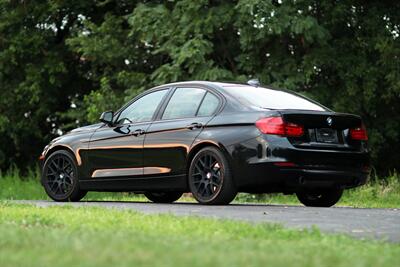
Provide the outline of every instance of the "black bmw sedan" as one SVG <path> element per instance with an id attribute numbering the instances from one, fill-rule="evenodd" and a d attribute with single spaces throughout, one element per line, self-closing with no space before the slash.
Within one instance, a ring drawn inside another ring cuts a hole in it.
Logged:
<path id="1" fill-rule="evenodd" d="M 100 123 L 76 129 L 54 140 L 46 146 L 40 158 L 42 165 L 42 184 L 49 197 L 57 201 L 80 201 L 88 191 L 119 191 L 143 193 L 153 202 L 167 203 L 178 200 L 184 192 L 189 192 L 200 204 L 229 204 L 239 192 L 296 194 L 300 202 L 307 206 L 333 206 L 340 198 L 345 189 L 365 184 L 369 173 L 369 159 L 367 145 L 367 133 L 360 116 L 335 112 L 305 97 L 290 91 L 261 87 L 257 84 L 241 84 L 195 81 L 168 84 L 153 88 L 139 95 L 116 112 L 108 111 L 101 114 Z"/>

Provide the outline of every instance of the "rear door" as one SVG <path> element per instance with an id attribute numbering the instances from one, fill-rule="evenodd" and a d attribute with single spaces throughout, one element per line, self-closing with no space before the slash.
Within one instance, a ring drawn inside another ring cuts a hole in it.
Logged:
<path id="1" fill-rule="evenodd" d="M 189 150 L 196 137 L 199 135 L 203 128 L 210 120 L 223 103 L 220 97 L 204 88 L 194 87 L 180 87 L 175 89 L 169 100 L 165 105 L 165 107 L 161 110 L 157 120 L 152 123 L 147 132 L 144 144 L 144 174 L 152 176 L 167 176 L 172 175 L 177 176 L 181 176 L 185 175 L 186 169 L 186 161 Z"/>

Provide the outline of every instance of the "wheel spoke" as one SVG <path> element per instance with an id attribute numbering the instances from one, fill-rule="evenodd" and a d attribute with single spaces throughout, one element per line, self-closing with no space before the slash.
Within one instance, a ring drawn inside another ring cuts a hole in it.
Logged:
<path id="1" fill-rule="evenodd" d="M 198 188 L 202 191 L 199 191 L 200 195 L 202 195 L 203 196 L 206 190 L 206 187 L 204 183 L 200 185 L 202 185 L 202 187 Z M 200 189 L 201 188 L 203 189 Z"/>
<path id="2" fill-rule="evenodd" d="M 58 171 L 58 167 L 55 161 L 56 160 L 52 160 L 49 165 L 50 168 L 53 164 L 53 167 L 54 167 L 56 171 Z M 53 168 L 51 169 L 55 170 Z"/>
<path id="3" fill-rule="evenodd" d="M 69 165 L 69 163 L 64 159 L 63 158 L 62 169 L 64 172 Z"/>
<path id="4" fill-rule="evenodd" d="M 216 164 L 218 163 L 216 159 L 212 157 L 211 156 L 210 166 L 209 164 L 211 170 L 212 169 L 213 169 Z"/>
<path id="5" fill-rule="evenodd" d="M 73 189 L 74 179 L 74 170 L 73 163 L 70 158 L 63 155 L 57 155 L 48 162 L 46 174 L 45 178 L 48 190 L 55 196 L 63 196 L 69 193 Z"/>
<path id="6" fill-rule="evenodd" d="M 196 193 L 200 198 L 205 199 L 210 199 L 218 193 L 222 183 L 222 179 L 221 164 L 213 153 L 206 152 L 208 153 L 203 154 L 193 163 L 194 165 L 193 170 L 191 174 L 191 182 Z"/>
<path id="7" fill-rule="evenodd" d="M 198 173 L 194 173 L 193 176 L 198 176 L 202 177 L 202 173 L 200 172 L 196 172 Z"/>
<path id="8" fill-rule="evenodd" d="M 56 174 L 57 172 L 58 171 L 54 170 L 52 166 L 51 165 L 50 163 L 47 170 L 49 175 L 49 171 L 51 171 L 51 174 Z"/>
<path id="9" fill-rule="evenodd" d="M 200 163 L 202 168 L 205 169 L 206 167 L 207 166 L 205 160 L 204 162 L 202 157 L 201 159 L 200 157 L 199 162 Z"/>
<path id="10" fill-rule="evenodd" d="M 59 183 L 55 183 L 56 185 L 54 192 L 56 195 L 57 195 L 60 190 L 60 184 Z"/>
<path id="11" fill-rule="evenodd" d="M 214 187 L 218 187 L 219 185 L 220 184 L 214 181 L 210 181 L 210 184 Z"/>
<path id="12" fill-rule="evenodd" d="M 210 190 L 209 184 L 206 184 L 205 187 L 205 196 L 208 197 L 212 195 L 212 192 Z"/>
<path id="13" fill-rule="evenodd" d="M 207 197 L 208 196 L 207 191 L 207 186 L 205 183 L 201 194 L 203 197 Z"/>
<path id="14" fill-rule="evenodd" d="M 211 183 L 210 182 L 207 186 L 207 191 L 208 191 L 210 196 L 213 195 L 214 192 L 213 187 Z"/>
<path id="15" fill-rule="evenodd" d="M 72 170 L 71 164 L 68 162 L 67 163 L 64 167 L 63 170 L 66 172 L 68 172 Z"/>
<path id="16" fill-rule="evenodd" d="M 210 155 L 205 155 L 204 159 L 205 165 L 208 169 L 210 167 L 210 163 L 211 159 L 210 160 Z"/>
<path id="17" fill-rule="evenodd" d="M 211 174 L 212 174 L 212 177 L 219 179 L 220 178 L 220 174 L 216 172 L 213 171 Z"/>
<path id="18" fill-rule="evenodd" d="M 65 179 L 64 182 L 65 183 L 69 185 L 72 185 L 73 184 L 73 180 L 72 179 L 68 177 L 68 179 Z"/>
<path id="19" fill-rule="evenodd" d="M 53 181 L 51 181 L 51 186 L 49 182 L 49 185 L 51 190 L 54 191 L 56 187 L 53 185 L 57 185 L 57 182 Z"/>
<path id="20" fill-rule="evenodd" d="M 56 165 L 58 170 L 62 169 L 60 167 L 60 165 L 61 157 L 57 157 L 55 161 L 57 161 L 55 163 Z"/>

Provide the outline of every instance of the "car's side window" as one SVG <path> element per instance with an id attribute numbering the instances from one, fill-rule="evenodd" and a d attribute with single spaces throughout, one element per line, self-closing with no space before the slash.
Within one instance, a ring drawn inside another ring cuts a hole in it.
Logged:
<path id="1" fill-rule="evenodd" d="M 121 124 L 141 122 L 151 121 L 153 115 L 163 98 L 166 94 L 168 90 L 164 89 L 165 90 L 161 90 L 147 94 L 142 97 L 138 99 L 122 111 L 119 116 L 117 124 Z"/>
<path id="2" fill-rule="evenodd" d="M 209 92 L 208 91 L 206 95 L 204 98 L 203 102 L 202 102 L 197 114 L 197 116 L 210 116 L 215 112 L 219 105 L 219 99 L 213 94 Z"/>
<path id="3" fill-rule="evenodd" d="M 203 98 L 207 90 L 196 88 L 177 88 L 171 98 L 163 114 L 162 119 L 170 119 L 185 118 L 194 117 Z"/>

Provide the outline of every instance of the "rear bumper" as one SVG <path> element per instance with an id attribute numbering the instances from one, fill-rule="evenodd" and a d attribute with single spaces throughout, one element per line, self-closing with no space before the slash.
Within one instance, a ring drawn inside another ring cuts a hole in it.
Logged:
<path id="1" fill-rule="evenodd" d="M 235 176 L 239 191 L 260 193 L 279 192 L 295 192 L 313 188 L 340 188 L 345 189 L 352 188 L 363 185 L 367 182 L 369 175 L 369 171 L 364 169 L 356 168 L 343 168 L 343 166 L 320 166 L 317 168 L 310 168 L 305 166 L 281 167 L 275 166 L 274 163 L 260 163 L 258 164 L 252 164 L 247 167 L 247 174 L 245 179 Z"/>
<path id="2" fill-rule="evenodd" d="M 301 149 L 294 147 L 284 138 L 275 137 L 272 141 L 264 136 L 259 136 L 228 148 L 231 158 L 231 164 L 233 171 L 235 182 L 239 190 L 245 192 L 258 192 L 262 193 L 275 192 L 294 192 L 309 188 L 352 188 L 365 184 L 369 176 L 369 155 L 367 150 L 361 151 L 325 150 Z"/>
<path id="3" fill-rule="evenodd" d="M 299 189 L 316 188 L 333 188 L 331 187 L 347 189 L 348 188 L 352 188 L 363 185 L 368 181 L 369 173 L 362 170 L 337 170 L 327 169 L 323 170 L 307 169 L 282 169 L 280 171 L 282 175 L 282 180 L 284 184 L 287 189 L 295 189 L 297 192 Z"/>

